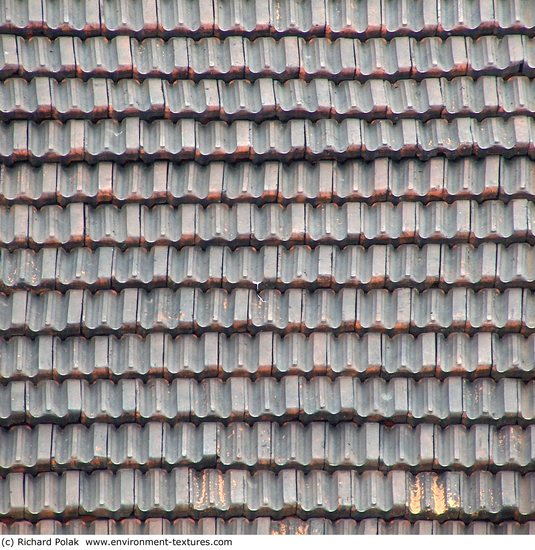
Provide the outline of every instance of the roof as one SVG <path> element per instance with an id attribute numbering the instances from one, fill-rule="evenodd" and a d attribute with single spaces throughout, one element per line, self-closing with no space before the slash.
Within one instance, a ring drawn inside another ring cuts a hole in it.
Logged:
<path id="1" fill-rule="evenodd" d="M 535 346 L 535 15 L 528 2 L 503 0 L 309 0 L 84 0 L 0 1 L 0 534 L 270 533 L 289 534 L 503 534 L 535 532 L 535 388 L 533 358 Z"/>

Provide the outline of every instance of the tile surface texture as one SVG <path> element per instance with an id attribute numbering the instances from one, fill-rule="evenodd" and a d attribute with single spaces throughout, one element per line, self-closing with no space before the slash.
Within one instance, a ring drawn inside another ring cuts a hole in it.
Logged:
<path id="1" fill-rule="evenodd" d="M 535 11 L 528 0 L 185 0 L 0 0 L 0 534 L 535 534 Z"/>

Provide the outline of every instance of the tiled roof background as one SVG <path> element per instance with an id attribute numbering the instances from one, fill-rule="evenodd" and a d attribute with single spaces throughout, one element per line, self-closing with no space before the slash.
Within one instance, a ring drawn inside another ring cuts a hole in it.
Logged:
<path id="1" fill-rule="evenodd" d="M 531 0 L 50 0 L 0 0 L 0 533 L 414 533 L 533 533 L 535 524 L 535 13 Z"/>

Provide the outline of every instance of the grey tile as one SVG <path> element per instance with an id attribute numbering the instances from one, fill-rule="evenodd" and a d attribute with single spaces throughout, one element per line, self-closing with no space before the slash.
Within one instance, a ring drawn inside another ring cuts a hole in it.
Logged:
<path id="1" fill-rule="evenodd" d="M 218 0 L 214 2 L 214 32 L 219 36 L 229 36 L 235 34 L 241 34 L 253 37 L 263 34 L 268 34 L 272 28 L 270 25 L 272 22 L 270 15 L 272 8 L 269 2 L 258 4 L 240 0 L 229 2 L 222 0 Z"/>
<path id="2" fill-rule="evenodd" d="M 71 33 L 76 36 L 84 37 L 98 35 L 101 31 L 101 26 L 99 0 L 72 0 L 59 4 L 53 0 L 42 0 L 42 4 L 44 28 L 44 32 L 51 36 L 61 35 L 63 33 Z"/>
<path id="3" fill-rule="evenodd" d="M 112 39 L 108 39 L 102 36 L 96 36 L 82 40 L 76 37 L 73 39 L 74 52 L 76 59 L 76 75 L 81 78 L 86 79 L 92 77 L 107 77 L 115 79 L 131 77 L 132 76 L 134 61 L 131 51 L 129 38 L 125 36 L 119 36 Z"/>
<path id="4" fill-rule="evenodd" d="M 468 0 L 462 0 L 451 3 L 440 0 L 437 2 L 438 28 L 438 32 L 449 32 L 457 34 L 470 34 L 492 30 L 494 24 L 496 3 L 490 5 L 483 2 Z"/>
<path id="5" fill-rule="evenodd" d="M 173 0 L 156 0 L 159 25 L 164 36 L 191 36 L 198 37 L 212 34 L 214 30 L 214 13 L 212 0 L 183 0 L 179 1 Z"/>
<path id="6" fill-rule="evenodd" d="M 58 79 L 72 77 L 76 74 L 77 63 L 79 63 L 78 56 L 75 56 L 75 41 L 72 37 L 62 36 L 52 40 L 45 37 L 36 36 L 26 39 L 17 36 L 17 43 L 18 61 L 19 65 L 18 72 L 26 78 L 32 78 L 38 76 L 52 76 Z M 7 51 L 11 51 L 8 44 Z"/>
<path id="7" fill-rule="evenodd" d="M 157 0 L 135 0 L 132 2 L 121 0 L 115 0 L 111 2 L 100 1 L 100 15 L 102 32 L 112 35 L 121 35 L 126 34 L 140 36 L 154 34 L 158 29 L 158 23 Z"/>

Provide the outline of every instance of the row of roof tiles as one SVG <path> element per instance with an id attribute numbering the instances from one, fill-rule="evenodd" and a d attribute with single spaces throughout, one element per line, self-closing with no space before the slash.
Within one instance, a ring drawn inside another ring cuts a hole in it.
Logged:
<path id="1" fill-rule="evenodd" d="M 372 120 L 380 118 L 416 118 L 420 119 L 469 117 L 482 118 L 496 116 L 535 115 L 535 85 L 532 79 L 522 76 L 514 76 L 507 80 L 493 76 L 484 76 L 474 80 L 470 77 L 432 78 L 419 81 L 406 79 L 393 83 L 384 80 L 344 81 L 338 84 L 325 79 L 314 79 L 310 83 L 297 79 L 282 82 L 269 79 L 259 79 L 253 82 L 245 80 L 234 80 L 229 83 L 219 80 L 205 80 L 196 83 L 190 80 L 178 80 L 172 83 L 166 80 L 148 79 L 141 81 L 127 79 L 116 81 L 92 78 L 86 81 L 76 78 L 60 81 L 44 77 L 37 77 L 29 81 L 21 78 L 8 78 L 0 83 L 0 111 L 4 120 L 21 119 L 43 120 L 49 118 L 98 120 L 104 118 L 140 117 L 145 119 L 168 118 L 174 119 L 191 118 L 204 122 L 211 120 L 224 120 L 228 122 L 244 119 L 258 122 L 269 119 L 286 120 L 300 118 L 311 120 L 326 118 L 344 119 L 350 117 Z"/>
<path id="2" fill-rule="evenodd" d="M 273 35 L 326 36 L 355 36 L 359 37 L 409 35 L 420 36 L 483 33 L 534 33 L 535 20 L 527 1 L 493 0 L 448 0 L 401 2 L 394 0 L 361 0 L 357 2 L 346 0 L 316 0 L 299 3 L 289 0 L 272 0 L 261 3 L 241 0 L 112 0 L 71 0 L 60 5 L 50 0 L 20 4 L 12 0 L 4 0 L 0 5 L 1 24 L 0 31 L 26 35 L 43 34 L 54 36 L 59 34 L 88 35 L 181 36 Z"/>
<path id="3" fill-rule="evenodd" d="M 376 78 L 395 80 L 405 78 L 422 78 L 434 76 L 450 77 L 466 75 L 474 77 L 485 75 L 510 76 L 516 74 L 535 75 L 535 39 L 517 35 L 508 35 L 502 38 L 487 36 L 476 38 L 458 36 L 445 39 L 435 37 L 418 40 L 406 37 L 389 40 L 372 38 L 364 41 L 346 38 L 332 41 L 326 38 L 316 38 L 306 42 L 303 38 L 288 37 L 279 39 L 230 37 L 226 39 L 206 38 L 196 41 L 190 38 L 172 38 L 166 41 L 155 37 L 141 41 L 123 36 L 109 40 L 103 37 L 82 39 L 62 36 L 52 40 L 45 37 L 25 38 L 2 34 L 0 38 L 0 75 L 4 77 L 17 74 L 25 78 L 47 76 L 58 79 L 77 76 L 81 78 L 106 77 L 116 80 L 123 78 L 207 79 L 214 78 L 226 80 L 268 78 L 285 79 L 301 77 L 305 79 L 328 78 L 335 81 Z"/>
<path id="4" fill-rule="evenodd" d="M 0 336 L 47 334 L 97 336 L 95 335 L 159 332 L 181 333 L 190 332 L 201 334 L 208 331 L 245 332 L 275 331 L 280 333 L 321 331 L 350 332 L 370 331 L 391 333 L 404 332 L 486 332 L 531 334 L 535 329 L 535 292 L 529 289 L 509 288 L 501 292 L 495 289 L 484 289 L 477 292 L 471 289 L 455 288 L 447 292 L 437 289 L 419 291 L 407 288 L 391 291 L 376 289 L 366 292 L 352 288 L 345 288 L 337 292 L 330 289 L 308 290 L 292 289 L 282 292 L 270 289 L 259 291 L 238 288 L 232 291 L 212 288 L 205 292 L 187 287 L 176 289 L 160 288 L 150 291 L 129 288 L 120 292 L 100 290 L 93 294 L 87 290 L 51 291 L 40 294 L 20 290 L 7 295 L 0 294 Z"/>
<path id="5" fill-rule="evenodd" d="M 139 335 L 81 337 L 69 337 L 63 340 L 56 336 L 39 336 L 33 340 L 27 336 L 0 339 L 0 382 L 31 380 L 83 378 L 87 380 L 133 378 L 148 380 L 162 377 L 169 380 L 179 377 L 200 379 L 214 377 L 225 379 L 235 376 L 258 378 L 270 376 L 280 379 L 287 375 L 299 375 L 308 378 L 319 375 L 335 378 L 339 376 L 353 376 L 365 380 L 370 376 L 422 378 L 432 376 L 443 379 L 453 375 L 472 379 L 482 377 L 532 379 L 534 366 L 532 359 L 535 348 L 535 334 L 527 337 L 517 334 L 508 334 L 500 338 L 497 334 L 477 332 L 472 336 L 464 333 L 453 333 L 446 337 L 441 333 L 399 334 L 392 337 L 376 333 L 334 335 L 330 333 L 314 332 L 309 337 L 301 333 L 293 333 L 283 336 L 269 332 L 261 332 L 254 336 L 243 333 L 228 335 L 210 332 L 199 336 L 183 334 L 173 338 L 170 334 L 152 333 L 145 337 Z"/>
<path id="6" fill-rule="evenodd" d="M 208 421 L 230 422 L 243 421 L 254 424 L 260 420 L 283 422 L 299 420 L 303 422 L 326 421 L 335 423 L 345 420 L 361 422 L 436 423 L 443 425 L 457 424 L 532 425 L 535 418 L 535 381 L 524 382 L 518 379 L 504 378 L 497 381 L 490 378 L 479 378 L 471 381 L 455 376 L 440 380 L 431 377 L 418 380 L 397 377 L 387 381 L 378 377 L 368 377 L 363 381 L 356 377 L 340 376 L 333 380 L 326 376 L 316 376 L 308 380 L 301 376 L 287 375 L 282 378 L 262 377 L 254 381 L 244 377 L 232 377 L 225 381 L 215 378 L 208 378 L 201 381 L 179 377 L 170 382 L 161 378 L 150 379 L 146 384 L 139 379 L 103 380 L 89 381 L 69 379 L 62 382 L 43 380 L 37 383 L 14 381 L 0 387 L 0 427 L 10 427 L 20 423 L 34 425 L 43 423 L 88 425 L 98 422 L 118 424 L 168 421 L 174 423 L 189 421 L 199 424 Z"/>
<path id="7" fill-rule="evenodd" d="M 497 199 L 506 202 L 513 198 L 535 199 L 535 163 L 526 157 L 487 156 L 481 159 L 468 157 L 450 160 L 443 157 L 436 157 L 424 162 L 414 159 L 395 160 L 382 157 L 371 162 L 351 160 L 341 163 L 330 161 L 311 163 L 300 161 L 285 163 L 268 161 L 260 165 L 244 162 L 233 164 L 213 162 L 203 166 L 190 160 L 177 164 L 166 161 L 156 161 L 150 164 L 132 163 L 121 164 L 102 162 L 92 165 L 81 162 L 68 165 L 48 163 L 35 167 L 27 163 L 17 163 L 11 166 L 0 165 L 0 204 L 30 203 L 36 206 L 58 203 L 64 206 L 71 202 L 97 203 L 112 202 L 118 205 L 143 202 L 146 206 L 165 202 L 174 205 L 186 202 L 198 202 L 205 205 L 211 202 L 251 202 L 263 205 L 269 202 L 309 202 L 314 204 L 326 202 L 343 203 L 357 201 L 372 203 L 382 201 L 417 200 L 423 202 L 438 200 L 472 199 L 476 200 Z"/>
<path id="8" fill-rule="evenodd" d="M 134 246 L 172 246 L 180 248 L 196 244 L 208 245 L 249 246 L 306 244 L 314 246 L 324 244 L 346 245 L 403 244 L 455 243 L 468 242 L 479 244 L 484 242 L 513 243 L 534 242 L 535 204 L 527 199 L 515 199 L 505 203 L 495 199 L 482 202 L 459 200 L 452 203 L 433 201 L 425 205 L 419 202 L 401 202 L 396 205 L 385 201 L 372 204 L 354 202 L 343 204 L 324 203 L 317 206 L 300 203 L 283 206 L 279 204 L 266 204 L 260 207 L 255 204 L 239 203 L 235 205 L 209 204 L 206 208 L 196 204 L 180 204 L 175 207 L 161 203 L 150 207 L 137 204 L 128 204 L 121 207 L 105 204 L 94 207 L 80 203 L 71 203 L 66 206 L 46 205 L 39 209 L 26 205 L 0 206 L 0 243 L 3 248 L 33 247 L 37 249 L 42 247 L 115 246 L 122 248 Z"/>
<path id="9" fill-rule="evenodd" d="M 259 163 L 268 160 L 290 161 L 304 159 L 311 161 L 333 159 L 392 157 L 392 158 L 415 157 L 426 159 L 439 155 L 455 158 L 469 155 L 482 156 L 500 154 L 507 156 L 528 155 L 535 158 L 535 123 L 533 118 L 525 116 L 514 116 L 509 118 L 497 117 L 478 120 L 464 117 L 448 121 L 444 119 L 432 119 L 426 122 L 405 118 L 397 122 L 382 119 L 369 122 L 358 119 L 344 119 L 341 123 L 331 118 L 314 121 L 293 119 L 288 122 L 266 121 L 258 124 L 250 121 L 239 121 L 232 123 L 213 121 L 206 124 L 190 119 L 145 121 L 137 118 L 127 118 L 120 122 L 109 119 L 93 122 L 82 120 L 69 120 L 63 123 L 55 120 L 0 123 L 0 161 L 10 164 L 19 161 L 29 161 L 33 163 L 86 161 L 91 162 L 114 160 L 122 163 L 134 160 L 149 162 L 156 160 L 197 160 L 204 163 L 219 160 L 236 161 L 249 159 Z"/>
<path id="10" fill-rule="evenodd" d="M 251 474 L 243 470 L 230 470 L 226 472 L 210 469 L 200 472 L 184 467 L 171 470 L 152 469 L 145 474 L 125 468 L 115 473 L 108 471 L 95 471 L 90 474 L 78 471 L 69 471 L 62 474 L 47 472 L 34 476 L 13 472 L 0 481 L 0 518 L 39 520 L 45 517 L 64 521 L 81 515 L 87 518 L 164 517 L 240 517 L 255 518 L 261 516 L 280 518 L 296 515 L 301 518 L 327 517 L 332 519 L 347 518 L 362 518 L 459 519 L 466 521 L 481 520 L 529 520 L 535 517 L 533 494 L 535 490 L 535 474 L 529 473 L 523 476 L 516 472 L 502 471 L 496 474 L 478 471 L 470 475 L 458 472 L 410 474 L 399 470 L 390 473 L 341 471 L 330 474 L 324 471 L 313 471 L 308 474 L 294 470 L 284 470 L 277 474 L 271 471 L 261 471 Z"/>
<path id="11" fill-rule="evenodd" d="M 533 471 L 535 464 L 535 427 L 505 426 L 499 429 L 492 425 L 477 424 L 468 428 L 462 425 L 452 425 L 444 428 L 431 424 L 420 424 L 415 427 L 401 423 L 388 428 L 385 424 L 341 422 L 335 425 L 319 422 L 304 425 L 298 422 L 290 422 L 282 425 L 267 422 L 222 424 L 210 422 L 200 424 L 180 423 L 173 426 L 158 421 L 142 425 L 131 423 L 117 427 L 111 424 L 94 423 L 89 427 L 73 424 L 62 427 L 50 424 L 39 424 L 35 427 L 19 426 L 0 430 L 0 474 L 21 471 L 28 473 L 73 470 L 91 471 L 100 469 L 115 470 L 126 468 L 148 471 L 154 468 L 172 469 L 177 466 L 189 466 L 197 469 L 214 468 L 225 470 L 231 468 L 278 471 L 284 468 L 335 471 L 350 469 L 359 471 L 382 470 L 438 471 L 513 470 L 523 472 Z"/>
<path id="12" fill-rule="evenodd" d="M 16 289 L 55 289 L 63 291 L 76 288 L 120 290 L 129 287 L 155 288 L 188 286 L 199 287 L 205 290 L 216 287 L 231 289 L 239 287 L 261 290 L 271 288 L 282 290 L 293 288 L 333 288 L 356 287 L 365 289 L 382 288 L 393 290 L 399 286 L 412 287 L 422 290 L 437 286 L 446 290 L 452 287 L 468 286 L 474 290 L 487 287 L 497 288 L 528 287 L 535 282 L 535 247 L 525 243 L 517 243 L 507 246 L 485 241 L 477 247 L 467 244 L 455 244 L 451 248 L 445 244 L 428 244 L 420 248 L 412 243 L 395 248 L 391 245 L 373 245 L 367 248 L 357 245 L 349 245 L 343 248 L 329 245 L 313 247 L 299 245 L 289 248 L 266 245 L 258 249 L 247 247 L 230 248 L 218 246 L 177 248 L 158 245 L 150 249 L 134 247 L 123 250 L 111 247 L 62 249 L 48 248 L 35 250 L 18 248 L 11 252 L 4 248 L 0 248 L 0 290 L 7 293 Z"/>
<path id="13" fill-rule="evenodd" d="M 57 534 L 70 535 L 197 535 L 336 535 L 375 535 L 379 534 L 402 535 L 428 535 L 435 534 L 484 535 L 497 534 L 510 535 L 514 534 L 527 535 L 535 533 L 535 521 L 522 522 L 510 521 L 497 522 L 477 521 L 466 523 L 459 520 L 450 520 L 443 522 L 428 520 L 418 520 L 414 522 L 401 519 L 389 521 L 375 518 L 363 519 L 359 521 L 348 519 L 331 520 L 324 518 L 316 518 L 307 520 L 291 517 L 280 520 L 274 520 L 268 517 L 261 517 L 251 520 L 244 518 L 235 518 L 227 519 L 213 517 L 196 520 L 179 518 L 171 521 L 165 518 L 152 518 L 141 520 L 134 518 L 119 520 L 68 520 L 64 522 L 57 520 L 40 520 L 35 523 L 22 520 L 11 522 L 0 522 L 0 535 L 48 535 Z"/>

